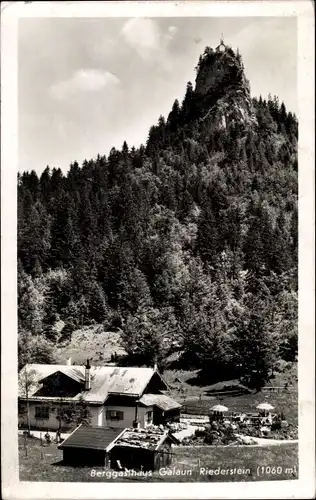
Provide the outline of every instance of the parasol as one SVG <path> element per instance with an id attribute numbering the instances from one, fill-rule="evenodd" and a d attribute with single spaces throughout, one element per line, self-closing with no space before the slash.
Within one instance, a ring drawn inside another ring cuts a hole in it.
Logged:
<path id="1" fill-rule="evenodd" d="M 210 409 L 213 411 L 221 412 L 225 412 L 228 411 L 228 408 L 222 405 L 218 405 L 220 404 L 214 406 Z"/>
<path id="2" fill-rule="evenodd" d="M 260 410 L 271 410 L 275 408 L 269 403 L 262 403 L 260 404 L 256 407 L 256 408 Z"/>

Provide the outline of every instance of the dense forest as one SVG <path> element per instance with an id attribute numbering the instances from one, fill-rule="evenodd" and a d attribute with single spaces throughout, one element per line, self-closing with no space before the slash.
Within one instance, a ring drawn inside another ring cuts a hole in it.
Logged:
<path id="1" fill-rule="evenodd" d="M 177 351 L 184 366 L 201 369 L 206 377 L 218 372 L 224 377 L 234 375 L 248 385 L 259 389 L 270 376 L 278 359 L 295 360 L 297 352 L 297 292 L 298 204 L 297 153 L 298 125 L 296 118 L 277 97 L 252 98 L 241 56 L 228 47 L 221 53 L 207 47 L 197 64 L 195 88 L 189 81 L 182 103 L 176 99 L 168 116 L 160 116 L 157 124 L 150 128 L 146 144 L 134 149 L 124 142 L 121 150 L 112 148 L 107 156 L 100 153 L 96 158 L 72 163 L 66 174 L 56 167 L 46 167 L 39 177 L 34 171 L 18 174 L 18 312 L 20 365 L 26 361 L 49 362 L 53 360 L 55 346 L 70 339 L 74 329 L 96 322 L 109 331 L 120 329 L 122 342 L 132 364 L 150 365 L 156 360 L 162 370 L 167 356 Z M 64 325 L 61 331 L 55 326 L 62 321 Z"/>

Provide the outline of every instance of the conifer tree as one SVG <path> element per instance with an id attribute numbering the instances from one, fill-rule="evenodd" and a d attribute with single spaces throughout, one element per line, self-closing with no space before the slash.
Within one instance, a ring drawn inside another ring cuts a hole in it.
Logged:
<path id="1" fill-rule="evenodd" d="M 259 300 L 253 300 L 250 304 L 248 314 L 243 316 L 240 320 L 237 326 L 235 334 L 234 350 L 240 379 L 244 384 L 253 389 L 260 390 L 272 376 L 275 357 L 276 346 L 272 341 L 270 326 L 267 321 L 267 315 L 266 306 Z"/>

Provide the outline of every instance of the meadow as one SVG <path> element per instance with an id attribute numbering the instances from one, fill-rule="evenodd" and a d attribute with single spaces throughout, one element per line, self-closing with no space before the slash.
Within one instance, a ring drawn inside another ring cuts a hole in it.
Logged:
<path id="1" fill-rule="evenodd" d="M 173 461 L 170 467 L 171 475 L 154 472 L 151 477 L 133 477 L 129 478 L 123 477 L 118 478 L 102 476 L 98 477 L 96 472 L 103 473 L 106 469 L 99 467 L 79 467 L 63 466 L 62 461 L 62 453 L 54 443 L 41 446 L 40 439 L 30 438 L 26 440 L 26 449 L 23 436 L 19 436 L 20 481 L 44 481 L 77 482 L 140 481 L 169 482 L 248 481 L 298 479 L 298 444 L 289 444 L 267 447 L 248 446 L 214 447 L 210 446 L 196 447 L 178 446 L 173 449 Z M 190 475 L 186 471 L 191 471 Z"/>

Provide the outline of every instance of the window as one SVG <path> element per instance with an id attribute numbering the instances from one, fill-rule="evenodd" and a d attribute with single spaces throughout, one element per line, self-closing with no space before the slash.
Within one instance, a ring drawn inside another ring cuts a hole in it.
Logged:
<path id="1" fill-rule="evenodd" d="M 49 407 L 47 406 L 38 406 L 36 407 L 35 408 L 35 418 L 38 419 L 49 419 Z"/>
<path id="2" fill-rule="evenodd" d="M 112 421 L 119 421 L 124 419 L 124 413 L 121 411 L 112 411 L 112 410 L 106 412 L 106 416 L 107 420 Z"/>

